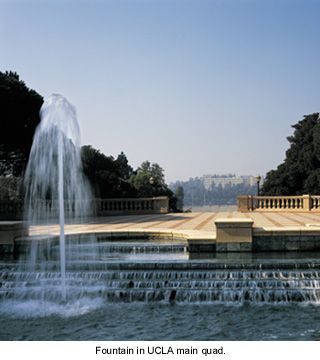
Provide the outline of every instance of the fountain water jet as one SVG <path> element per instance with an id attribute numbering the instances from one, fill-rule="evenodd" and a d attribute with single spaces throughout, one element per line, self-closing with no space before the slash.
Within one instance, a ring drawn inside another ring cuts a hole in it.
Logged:
<path id="1" fill-rule="evenodd" d="M 91 197 L 89 186 L 82 173 L 80 150 L 80 132 L 75 109 L 62 95 L 52 94 L 43 104 L 40 111 L 41 121 L 36 131 L 25 176 L 26 195 L 25 200 L 25 215 L 32 224 L 46 223 L 59 220 L 60 228 L 60 265 L 62 298 L 66 300 L 66 290 L 65 237 L 64 233 L 65 215 L 65 209 L 69 219 L 84 217 L 89 214 L 89 201 Z M 31 262 L 34 267 L 37 256 L 37 245 L 32 251 Z"/>

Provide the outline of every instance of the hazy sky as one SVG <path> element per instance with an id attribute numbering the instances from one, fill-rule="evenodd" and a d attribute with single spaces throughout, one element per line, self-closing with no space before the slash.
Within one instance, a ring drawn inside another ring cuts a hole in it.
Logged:
<path id="1" fill-rule="evenodd" d="M 160 164 L 165 170 L 166 180 L 170 181 L 213 173 L 262 174 L 281 163 L 288 144 L 286 137 L 292 133 L 291 125 L 302 119 L 303 115 L 320 111 L 320 1 L 304 0 L 206 0 L 189 0 L 39 1 L 0 1 L 0 69 L 17 71 L 26 84 L 45 97 L 56 91 L 64 95 L 77 107 L 83 144 L 91 144 L 106 154 L 115 156 L 123 150 L 132 166 L 136 167 L 146 159 Z"/>

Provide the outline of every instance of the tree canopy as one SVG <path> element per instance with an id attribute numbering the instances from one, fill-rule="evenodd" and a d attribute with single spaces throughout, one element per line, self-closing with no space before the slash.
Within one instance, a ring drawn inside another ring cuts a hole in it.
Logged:
<path id="1" fill-rule="evenodd" d="M 106 156 L 98 150 L 89 145 L 87 145 L 82 147 L 81 154 L 84 172 L 91 184 L 95 196 L 101 198 L 124 197 L 136 197 L 136 190 L 128 181 L 133 171 L 124 153 L 122 153 L 115 159 L 111 156 Z"/>
<path id="2" fill-rule="evenodd" d="M 168 187 L 165 182 L 163 169 L 156 163 L 151 164 L 148 160 L 144 162 L 134 171 L 129 164 L 126 156 L 122 151 L 115 160 L 112 156 L 107 156 L 91 146 L 87 145 L 82 147 L 81 153 L 84 172 L 91 183 L 95 197 L 106 198 L 150 197 L 155 196 L 168 196 L 170 200 L 170 206 L 172 210 L 176 211 L 176 199 L 173 193 Z"/>
<path id="3" fill-rule="evenodd" d="M 129 182 L 136 190 L 138 197 L 165 196 L 169 196 L 169 206 L 172 211 L 177 211 L 177 199 L 174 195 L 173 191 L 169 189 L 168 185 L 165 182 L 164 174 L 164 170 L 156 163 L 152 163 L 152 164 L 148 161 L 144 161 L 130 177 Z"/>
<path id="4" fill-rule="evenodd" d="M 276 170 L 272 170 L 267 173 L 265 181 L 261 192 L 265 195 L 283 195 L 320 194 L 320 122 L 319 113 L 314 113 L 307 115 L 300 121 L 297 124 L 293 125 L 294 131 L 293 135 L 287 138 L 290 144 L 289 148 L 286 152 L 286 156 L 284 162 L 278 166 Z"/>
<path id="5" fill-rule="evenodd" d="M 141 197 L 154 196 L 156 194 L 160 195 L 167 192 L 167 186 L 164 180 L 164 173 L 162 168 L 156 163 L 152 164 L 148 161 L 144 161 L 137 169 L 134 174 L 130 177 L 129 181 L 136 190 Z"/>
<path id="6" fill-rule="evenodd" d="M 11 72 L 0 72 L 0 117 L 1 121 L 0 142 L 0 175 L 6 174 L 19 175 L 23 172 L 28 158 L 31 147 L 35 129 L 40 120 L 39 111 L 43 102 L 43 98 L 35 91 L 28 88 L 24 82 L 20 79 L 18 73 Z"/>

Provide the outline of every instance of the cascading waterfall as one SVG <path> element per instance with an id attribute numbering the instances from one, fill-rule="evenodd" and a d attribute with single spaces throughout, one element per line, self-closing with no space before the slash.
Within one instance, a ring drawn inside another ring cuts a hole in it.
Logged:
<path id="1" fill-rule="evenodd" d="M 113 302 L 153 302 L 198 303 L 261 304 L 320 303 L 320 261 L 316 258 L 280 260 L 276 259 L 263 260 L 231 261 L 218 259 L 206 260 L 189 260 L 185 244 L 170 241 L 158 243 L 151 241 L 102 241 L 95 237 L 89 242 L 89 236 L 82 234 L 79 240 L 74 236 L 67 238 L 67 243 L 70 248 L 67 265 L 66 279 L 68 286 L 68 299 L 71 304 L 84 300 L 89 302 L 98 300 L 103 303 Z M 50 247 L 41 255 L 48 260 L 45 270 L 38 265 L 35 271 L 22 271 L 12 263 L 6 263 L 0 266 L 0 301 L 13 299 L 21 301 L 41 299 L 49 303 L 58 302 L 61 297 L 59 263 L 54 260 L 59 247 L 59 240 L 50 240 Z"/>
<path id="2" fill-rule="evenodd" d="M 80 132 L 75 109 L 62 95 L 54 94 L 45 100 L 40 111 L 41 121 L 36 130 L 25 175 L 26 194 L 25 199 L 25 217 L 32 224 L 45 224 L 59 221 L 60 227 L 60 269 L 62 298 L 66 299 L 66 277 L 65 238 L 64 234 L 65 212 L 68 219 L 80 219 L 89 214 L 89 202 L 91 198 L 90 190 L 86 180 L 83 175 L 82 170 L 80 151 Z M 35 269 L 41 242 L 36 242 L 31 251 L 30 267 Z"/>
<path id="3" fill-rule="evenodd" d="M 67 272 L 68 298 L 70 302 L 77 302 L 84 298 L 92 301 L 99 299 L 103 302 L 159 302 L 192 303 L 217 303 L 242 304 L 246 303 L 259 304 L 320 303 L 320 269 L 319 262 L 296 262 L 293 258 L 291 262 L 273 261 L 262 264 L 253 262 L 241 263 L 226 263 L 207 260 L 200 261 L 186 260 L 173 260 L 159 261 L 155 260 L 163 250 L 169 260 L 173 257 L 179 258 L 178 248 L 174 249 L 175 253 L 168 253 L 169 244 L 160 245 L 148 248 L 149 261 L 130 261 L 132 245 L 127 244 L 127 257 L 124 256 L 125 245 L 120 243 L 102 243 L 96 242 L 98 258 L 83 245 L 84 251 L 73 258 Z M 39 299 L 41 293 L 43 300 L 50 302 L 57 302 L 60 296 L 60 277 L 58 273 L 58 264 L 50 261 L 50 266 L 44 271 L 29 272 L 21 271 L 10 263 L 0 269 L 0 300 L 17 299 L 23 301 L 29 299 Z M 112 258 L 112 253 L 118 245 L 122 247 L 118 258 Z M 103 252 L 112 244 L 111 252 Z M 185 253 L 181 245 L 179 249 L 181 254 Z M 39 283 L 45 285 L 39 288 Z"/>

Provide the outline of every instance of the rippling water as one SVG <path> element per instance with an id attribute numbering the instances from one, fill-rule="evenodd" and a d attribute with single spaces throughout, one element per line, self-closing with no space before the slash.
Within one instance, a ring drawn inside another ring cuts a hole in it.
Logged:
<path id="1" fill-rule="evenodd" d="M 41 261 L 36 269 L 29 271 L 23 259 L 17 261 L 10 256 L 0 262 L 0 340 L 320 340 L 320 254 L 245 254 L 215 256 L 209 259 L 191 259 L 182 245 L 171 244 L 113 242 L 109 243 L 92 242 L 89 247 L 83 243 L 70 244 L 67 278 L 68 294 L 67 301 L 61 301 L 59 267 L 56 258 L 56 250 L 54 242 L 45 252 L 45 268 Z"/>
<path id="2" fill-rule="evenodd" d="M 141 304 L 137 303 L 125 304 L 105 304 L 98 299 L 90 302 L 84 299 L 82 303 L 59 305 L 52 304 L 51 315 L 41 313 L 41 304 L 29 302 L 23 305 L 8 303 L 12 311 L 0 314 L 1 325 L 0 330 L 0 340 L 320 340 L 320 307 L 313 305 L 300 305 L 294 304 L 278 305 L 248 305 L 236 306 L 232 305 L 190 304 L 177 305 L 163 304 Z"/>

